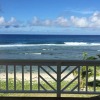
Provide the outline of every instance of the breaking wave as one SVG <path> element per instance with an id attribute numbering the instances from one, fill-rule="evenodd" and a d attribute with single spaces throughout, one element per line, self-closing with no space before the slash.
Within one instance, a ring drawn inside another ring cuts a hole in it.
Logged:
<path id="1" fill-rule="evenodd" d="M 1 44 L 0 47 L 26 47 L 39 46 L 100 46 L 100 43 L 95 43 L 81 42 L 64 42 L 64 44 L 3 44 L 5 45 Z M 45 50 L 44 48 L 43 50 Z"/>
<path id="2" fill-rule="evenodd" d="M 100 44 L 100 43 L 93 43 L 81 42 L 64 42 L 65 45 L 70 46 L 99 46 Z"/>

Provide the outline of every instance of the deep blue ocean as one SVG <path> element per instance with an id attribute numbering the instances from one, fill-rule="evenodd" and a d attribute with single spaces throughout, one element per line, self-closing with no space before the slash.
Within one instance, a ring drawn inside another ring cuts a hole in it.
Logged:
<path id="1" fill-rule="evenodd" d="M 83 52 L 87 52 L 88 54 L 88 56 L 94 56 L 98 54 L 100 54 L 100 35 L 14 35 L 8 34 L 10 35 L 4 34 L 0 34 L 0 59 L 60 59 L 75 60 L 79 60 L 84 58 L 82 56 Z"/>

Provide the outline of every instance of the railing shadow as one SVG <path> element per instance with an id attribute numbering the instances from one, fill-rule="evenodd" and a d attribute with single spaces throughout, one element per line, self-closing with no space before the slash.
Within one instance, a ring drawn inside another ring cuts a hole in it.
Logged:
<path id="1" fill-rule="evenodd" d="M 97 87 L 100 87 L 100 80 L 96 80 L 96 82 L 95 82 Z M 88 86 L 91 86 L 92 87 L 94 83 L 94 81 L 90 81 L 92 82 L 88 82 Z"/>
<path id="2" fill-rule="evenodd" d="M 73 97 L 0 97 L 0 100 L 99 100 L 100 98 L 100 96 L 96 96 L 96 97 L 89 98 L 85 98 Z"/>

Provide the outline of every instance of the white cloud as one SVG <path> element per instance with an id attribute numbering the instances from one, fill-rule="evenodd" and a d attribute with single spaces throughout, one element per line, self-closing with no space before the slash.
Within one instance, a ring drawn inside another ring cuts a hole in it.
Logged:
<path id="1" fill-rule="evenodd" d="M 44 26 L 52 26 L 53 24 L 52 20 L 47 19 L 47 21 L 46 19 L 43 23 Z"/>
<path id="2" fill-rule="evenodd" d="M 87 17 L 82 16 L 84 17 L 71 16 L 70 18 L 61 17 L 57 17 L 57 18 L 52 20 L 48 19 L 42 20 L 36 17 L 35 16 L 31 22 L 31 26 L 41 26 L 41 27 L 45 26 L 46 28 L 46 26 L 59 27 L 65 27 L 66 28 L 68 27 L 72 27 L 76 28 L 74 27 L 79 28 L 100 28 L 100 12 L 96 11 L 97 12 L 94 12 L 91 16 Z"/>
<path id="3" fill-rule="evenodd" d="M 33 19 L 30 23 L 31 26 L 51 26 L 53 24 L 52 20 L 47 19 L 43 20 L 41 20 L 35 16 L 34 18 L 33 16 Z"/>
<path id="4" fill-rule="evenodd" d="M 63 27 L 68 26 L 68 22 L 67 18 L 61 17 L 59 17 L 54 21 L 57 26 L 65 26 Z"/>
<path id="5" fill-rule="evenodd" d="M 81 17 L 71 16 L 70 19 L 71 26 L 82 28 L 100 28 L 100 12 L 97 11 L 95 12 L 90 16 L 88 17 Z"/>
<path id="6" fill-rule="evenodd" d="M 95 12 L 89 19 L 90 23 L 90 27 L 96 27 L 94 28 L 99 27 L 100 27 L 100 12 Z"/>
<path id="7" fill-rule="evenodd" d="M 42 20 L 36 17 L 34 17 L 32 21 L 30 23 L 31 26 L 46 26 L 61 27 L 75 27 L 79 28 L 77 27 L 82 28 L 90 28 L 95 27 L 95 28 L 100 26 L 100 13 L 99 12 L 95 12 L 92 16 L 88 17 L 82 17 L 72 16 L 68 19 L 69 18 L 59 17 L 55 18 L 57 19 L 52 20 L 48 19 Z"/>
<path id="8" fill-rule="evenodd" d="M 30 22 L 32 26 L 64 26 L 62 27 L 68 26 L 68 20 L 67 19 L 63 17 L 59 17 L 53 20 L 48 19 L 42 20 L 38 19 L 40 18 L 34 17 L 32 21 Z"/>
<path id="9" fill-rule="evenodd" d="M 8 22 L 8 24 L 14 24 L 18 21 L 13 17 L 11 17 L 11 18 Z"/>
<path id="10" fill-rule="evenodd" d="M 3 27 L 7 28 L 12 27 L 13 27 L 17 28 L 21 26 L 20 22 L 16 20 L 17 19 L 13 17 L 12 16 L 10 20 L 7 21 L 6 22 L 4 17 L 0 17 L 0 26 Z"/>
<path id="11" fill-rule="evenodd" d="M 1 26 L 5 24 L 5 20 L 4 17 L 1 16 L 0 19 L 0 26 Z"/>
<path id="12" fill-rule="evenodd" d="M 75 10 L 71 9 L 67 9 L 69 10 L 65 10 L 66 13 L 75 14 L 87 15 L 95 13 L 94 12 L 94 11 L 87 9 L 88 10 L 83 10 L 73 9 Z"/>
<path id="13" fill-rule="evenodd" d="M 35 15 L 31 23 L 31 25 L 36 26 L 41 25 L 41 23 L 37 17 Z"/>
<path id="14" fill-rule="evenodd" d="M 84 17 L 80 18 L 73 16 L 71 16 L 70 20 L 71 18 L 72 27 L 74 25 L 76 27 L 87 27 L 88 25 L 88 23 L 87 18 Z"/>
<path id="15" fill-rule="evenodd" d="M 16 20 L 16 18 L 12 17 L 11 18 L 8 22 L 9 27 L 10 26 L 14 26 L 13 27 L 17 28 L 21 26 L 19 21 Z"/>
<path id="16" fill-rule="evenodd" d="M 94 12 L 91 16 L 86 17 L 88 16 L 79 17 L 77 16 L 70 16 L 69 18 L 61 16 L 51 20 L 52 19 L 41 19 L 35 16 L 34 18 L 33 16 L 33 21 L 32 19 L 29 23 L 28 22 L 25 26 L 30 28 L 31 31 L 30 25 L 36 27 L 34 26 L 38 27 L 36 26 L 41 27 L 45 27 L 45 29 L 49 27 L 52 28 L 50 27 L 57 28 L 63 28 L 61 27 L 66 28 L 75 28 L 79 29 L 77 28 L 82 29 L 80 28 L 98 29 L 96 28 L 100 29 L 100 12 L 98 11 Z M 4 17 L 2 15 L 0 18 L 0 28 L 2 27 L 7 28 L 12 27 L 17 28 L 21 27 L 22 29 L 23 23 L 20 23 L 15 17 L 11 17 L 10 20 L 6 21 Z M 23 29 L 25 29 L 24 27 Z"/>

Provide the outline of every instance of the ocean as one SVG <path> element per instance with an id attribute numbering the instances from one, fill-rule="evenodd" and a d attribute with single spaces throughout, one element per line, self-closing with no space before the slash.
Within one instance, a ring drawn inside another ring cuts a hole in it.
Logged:
<path id="1" fill-rule="evenodd" d="M 88 54 L 88 56 L 94 56 L 98 54 L 100 54 L 100 35 L 32 35 L 12 34 L 0 34 L 0 59 L 33 59 L 54 59 L 71 60 L 81 60 L 83 59 L 83 55 L 82 57 L 83 52 L 87 52 Z"/>

